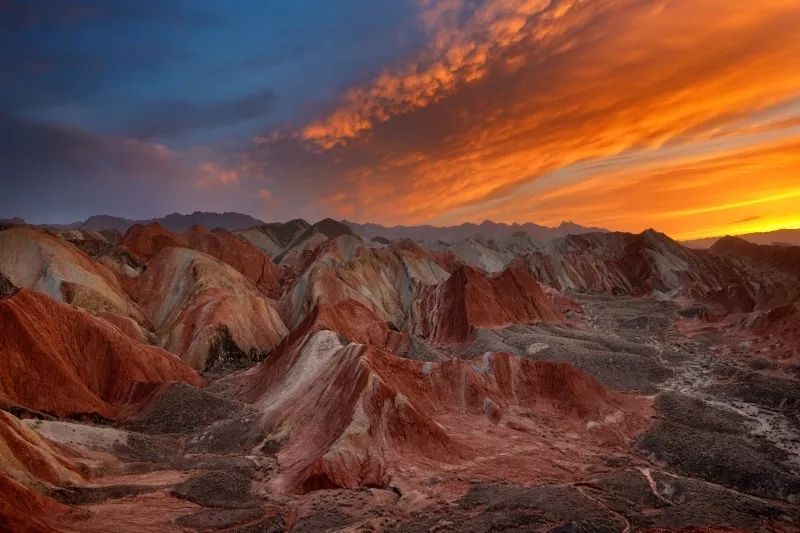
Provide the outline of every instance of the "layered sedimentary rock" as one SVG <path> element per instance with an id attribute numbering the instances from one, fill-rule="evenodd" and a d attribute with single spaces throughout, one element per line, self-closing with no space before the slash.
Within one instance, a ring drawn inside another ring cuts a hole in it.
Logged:
<path id="1" fill-rule="evenodd" d="M 608 443 L 623 443 L 631 432 L 643 426 L 646 402 L 608 391 L 597 382 L 569 365 L 525 360 L 506 354 L 489 353 L 473 360 L 450 360 L 439 363 L 424 363 L 401 358 L 373 346 L 346 343 L 332 331 L 313 333 L 294 349 L 266 360 L 247 382 L 245 397 L 263 412 L 262 422 L 272 431 L 268 438 L 282 443 L 278 455 L 280 475 L 274 484 L 282 489 L 303 492 L 326 488 L 366 486 L 387 487 L 418 469 L 434 471 L 448 464 L 466 464 L 485 453 L 496 453 L 508 434 L 527 431 L 534 442 L 537 422 L 575 432 L 576 438 Z"/>
<path id="2" fill-rule="evenodd" d="M 55 446 L 15 416 L 5 411 L 0 411 L 0 472 L 20 484 L 31 489 L 43 488 L 45 484 L 61 486 L 78 485 L 86 480 L 78 464 L 68 458 Z"/>
<path id="3" fill-rule="evenodd" d="M 446 346 L 467 341 L 477 328 L 500 328 L 515 324 L 527 324 L 562 321 L 563 317 L 554 307 L 528 269 L 520 265 L 515 265 L 496 275 L 488 275 L 463 264 L 443 283 L 423 289 L 415 306 L 414 332 L 436 345 Z"/>
<path id="4" fill-rule="evenodd" d="M 731 257 L 764 271 L 772 271 L 781 273 L 794 280 L 800 280 L 800 246 L 766 245 L 755 244 L 736 237 L 722 237 L 711 248 L 713 252 Z"/>
<path id="5" fill-rule="evenodd" d="M 756 334 L 759 347 L 768 349 L 774 357 L 785 359 L 800 356 L 800 246 L 766 245 L 755 244 L 736 237 L 723 237 L 712 246 L 712 251 L 738 262 L 750 269 L 750 278 L 756 281 L 752 283 L 770 284 L 771 291 L 763 291 L 759 300 L 754 303 L 754 311 L 742 321 L 742 325 Z"/>
<path id="6" fill-rule="evenodd" d="M 270 301 L 247 279 L 231 266 L 203 253 L 182 247 L 170 247 L 162 250 L 148 262 L 146 271 L 136 279 L 132 290 L 137 300 L 152 319 L 160 344 L 170 351 L 179 355 L 196 369 L 203 370 L 217 358 L 229 337 L 233 344 L 227 351 L 232 350 L 256 359 L 273 349 L 288 332 Z"/>
<path id="7" fill-rule="evenodd" d="M 130 400 L 129 394 L 137 384 L 181 380 L 199 386 L 202 382 L 198 375 L 178 358 L 162 349 L 138 343 L 107 322 L 74 307 L 57 302 L 43 294 L 23 289 L 0 302 L 0 351 L 3 363 L 0 367 L 0 383 L 6 401 L 12 405 L 61 416 L 99 415 L 112 420 Z"/>
<path id="8" fill-rule="evenodd" d="M 449 276 L 435 255 L 408 241 L 400 241 L 387 247 L 372 247 L 345 235 L 332 240 L 317 248 L 302 268 L 302 272 L 281 300 L 281 313 L 289 327 L 295 327 L 319 303 L 330 305 L 347 300 L 356 300 L 398 330 L 408 330 L 412 306 L 422 287 L 439 283 Z"/>
<path id="9" fill-rule="evenodd" d="M 285 223 L 274 223 L 261 225 L 238 231 L 235 233 L 266 252 L 271 257 L 277 257 L 290 243 L 295 237 L 299 235 L 311 226 L 309 223 L 301 219 L 295 219 Z"/>
<path id="10" fill-rule="evenodd" d="M 182 246 L 206 253 L 231 266 L 242 274 L 264 293 L 271 297 L 278 297 L 280 293 L 281 269 L 275 265 L 264 251 L 236 235 L 225 230 L 212 231 L 195 225 L 182 234 L 174 234 L 155 222 L 145 225 L 134 225 L 124 235 L 119 246 L 142 263 L 152 258 L 165 248 Z"/>
<path id="11" fill-rule="evenodd" d="M 737 270 L 730 262 L 703 251 L 691 250 L 680 245 L 663 234 L 650 230 L 640 234 L 618 233 L 595 233 L 570 236 L 552 241 L 541 250 L 530 255 L 530 264 L 537 278 L 542 282 L 562 291 L 567 290 L 585 292 L 615 294 L 648 295 L 657 291 L 662 293 L 676 290 L 709 292 L 723 289 L 732 283 L 742 283 Z"/>
<path id="12" fill-rule="evenodd" d="M 19 227 L 0 231 L 0 274 L 16 287 L 26 287 L 47 294 L 54 299 L 81 307 L 93 313 L 106 312 L 128 317 L 141 324 L 147 324 L 147 320 L 139 307 L 129 300 L 122 288 L 115 273 L 109 268 L 97 262 L 73 245 L 53 235 L 30 228 Z"/>
<path id="13" fill-rule="evenodd" d="M 183 240 L 156 222 L 145 224 L 136 224 L 130 227 L 123 236 L 119 243 L 119 247 L 124 250 L 141 263 L 145 262 L 154 256 L 164 248 L 184 245 Z"/>
<path id="14" fill-rule="evenodd" d="M 194 226 L 182 236 L 189 247 L 212 256 L 233 267 L 265 294 L 273 298 L 280 297 L 282 271 L 263 251 L 252 244 L 227 231 L 211 231 L 198 226 Z"/>

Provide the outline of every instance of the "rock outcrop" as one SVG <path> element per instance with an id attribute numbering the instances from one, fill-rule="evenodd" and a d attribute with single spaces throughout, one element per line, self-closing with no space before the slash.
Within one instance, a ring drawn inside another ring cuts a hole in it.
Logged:
<path id="1" fill-rule="evenodd" d="M 273 305 L 249 280 L 231 266 L 203 253 L 182 247 L 170 247 L 162 250 L 148 262 L 146 271 L 136 279 L 132 291 L 135 298 L 152 319 L 159 344 L 184 359 L 195 369 L 204 370 L 219 356 L 219 344 L 229 336 L 238 351 L 253 359 L 258 359 L 273 349 L 288 332 Z"/>
<path id="2" fill-rule="evenodd" d="M 115 419 L 122 408 L 133 400 L 130 396 L 137 384 L 180 380 L 200 386 L 202 379 L 177 357 L 159 348 L 138 343 L 107 322 L 71 306 L 57 302 L 43 294 L 27 289 L 22 289 L 12 296 L 0 301 L 0 351 L 3 363 L 0 367 L 0 387 L 7 403 L 13 406 L 60 416 L 76 417 L 97 415 L 109 419 Z"/>
<path id="3" fill-rule="evenodd" d="M 281 472 L 276 484 L 282 489 L 303 492 L 329 488 L 386 487 L 415 468 L 435 470 L 442 465 L 470 462 L 490 448 L 498 446 L 506 433 L 535 431 L 533 419 L 544 420 L 594 441 L 619 442 L 644 424 L 646 404 L 635 398 L 611 392 L 575 368 L 565 364 L 529 361 L 506 354 L 489 353 L 473 360 L 450 360 L 439 363 L 412 361 L 372 346 L 345 342 L 333 332 L 321 331 L 308 336 L 296 348 L 267 359 L 248 380 L 244 396 L 263 412 L 263 422 L 271 431 L 268 439 L 282 443 L 277 457 Z"/>
<path id="4" fill-rule="evenodd" d="M 516 324 L 528 324 L 563 321 L 563 316 L 555 310 L 539 284 L 524 266 L 515 265 L 494 276 L 485 274 L 469 266 L 463 265 L 456 269 L 448 279 L 441 284 L 424 288 L 415 306 L 414 332 L 436 345 L 443 346 L 457 344 L 469 340 L 476 328 L 501 328 Z"/>

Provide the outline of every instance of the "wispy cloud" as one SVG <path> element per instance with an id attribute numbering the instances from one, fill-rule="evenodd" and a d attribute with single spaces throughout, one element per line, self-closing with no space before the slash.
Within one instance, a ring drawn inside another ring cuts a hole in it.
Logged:
<path id="1" fill-rule="evenodd" d="M 677 149 L 682 174 L 671 173 L 672 184 L 682 184 L 707 201 L 731 203 L 743 188 L 734 186 L 741 172 L 709 175 L 682 165 L 688 156 L 698 156 L 713 143 L 723 143 L 713 153 L 736 161 L 733 147 L 742 137 L 764 145 L 797 138 L 796 109 L 788 104 L 800 98 L 800 71 L 795 66 L 800 53 L 800 4 L 786 0 L 768 0 L 752 11 L 722 0 L 687 1 L 601 0 L 589 2 L 502 2 L 489 0 L 480 2 L 422 2 L 421 18 L 430 42 L 419 55 L 346 92 L 337 109 L 297 130 L 294 137 L 274 134 L 249 152 L 250 170 L 284 173 L 294 179 L 284 187 L 307 197 L 309 203 L 336 214 L 346 207 L 353 218 L 391 223 L 454 222 L 487 218 L 543 221 L 551 215 L 524 208 L 529 202 L 519 188 L 580 164 L 617 168 L 618 177 L 652 154 L 655 159 Z M 595 224 L 593 202 L 610 211 L 625 205 L 614 195 L 626 196 L 622 178 L 598 182 L 614 191 L 597 194 L 589 189 L 575 189 L 559 216 Z M 677 222 L 648 216 L 662 211 L 663 196 L 637 193 L 637 219 L 618 219 L 619 226 L 630 230 L 662 223 L 666 231 L 682 231 Z M 754 181 L 771 168 L 770 187 L 788 189 L 794 182 L 783 166 L 794 164 L 775 155 L 762 169 L 747 167 L 747 176 Z M 575 182 L 589 184 L 593 173 L 588 172 Z M 697 227 L 705 216 L 698 213 L 692 223 Z"/>

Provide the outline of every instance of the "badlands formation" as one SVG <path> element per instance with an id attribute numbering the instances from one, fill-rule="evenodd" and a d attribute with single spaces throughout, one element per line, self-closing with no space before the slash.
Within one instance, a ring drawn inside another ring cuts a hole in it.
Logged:
<path id="1" fill-rule="evenodd" d="M 57 531 L 556 531 L 799 531 L 800 496 L 800 247 L 759 245 L 734 238 L 722 238 L 709 250 L 691 250 L 652 230 L 638 234 L 584 232 L 545 239 L 522 232 L 413 241 L 393 235 L 361 235 L 341 222 L 266 224 L 233 231 L 192 226 L 173 231 L 156 222 L 103 226 L 101 216 L 92 227 L 33 228 L 14 223 L 0 228 L 0 531 Z"/>

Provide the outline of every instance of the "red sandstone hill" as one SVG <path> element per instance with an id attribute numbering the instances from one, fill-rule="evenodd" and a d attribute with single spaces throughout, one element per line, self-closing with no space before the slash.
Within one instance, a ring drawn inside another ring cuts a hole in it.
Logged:
<path id="1" fill-rule="evenodd" d="M 220 355 L 221 343 L 246 356 L 270 352 L 288 332 L 271 301 L 240 273 L 229 265 L 201 252 L 181 247 L 169 247 L 162 250 L 147 263 L 147 269 L 131 282 L 131 294 L 152 319 L 158 343 L 179 356 L 196 369 L 203 370 Z"/>
<path id="2" fill-rule="evenodd" d="M 443 269 L 434 255 L 420 247 L 406 242 L 394 243 L 389 247 L 374 248 L 346 234 L 321 244 L 306 262 L 293 284 L 280 301 L 281 314 L 290 329 L 299 324 L 317 303 L 332 305 L 345 300 L 353 300 L 359 302 L 395 328 L 406 331 L 413 303 L 422 287 L 439 283 L 450 275 Z"/>
<path id="3" fill-rule="evenodd" d="M 83 483 L 85 479 L 77 465 L 62 454 L 59 449 L 10 413 L 0 410 L 0 531 L 57 531 L 44 522 L 48 517 L 65 512 L 68 508 L 44 495 L 49 486 L 71 486 Z"/>
<path id="4" fill-rule="evenodd" d="M 198 386 L 202 381 L 198 375 L 175 356 L 161 349 L 138 343 L 107 322 L 71 306 L 59 303 L 42 294 L 24 288 L 12 296 L 0 301 L 0 353 L 2 357 L 0 368 L 0 384 L 8 402 L 14 405 L 59 416 L 98 415 L 112 419 L 116 417 L 121 407 L 129 401 L 128 395 L 135 384 L 182 380 Z"/>
<path id="5" fill-rule="evenodd" d="M 129 300 L 116 275 L 111 269 L 97 262 L 75 246 L 53 235 L 30 228 L 19 227 L 0 231 L 0 279 L 5 279 L 16 287 L 26 287 L 46 294 L 59 301 L 67 302 L 92 312 L 119 315 L 146 326 L 148 322 L 141 309 Z"/>
<path id="6" fill-rule="evenodd" d="M 782 273 L 795 279 L 800 279 L 800 246 L 762 245 L 752 243 L 737 237 L 722 237 L 711 248 L 714 252 L 735 258 L 761 270 L 769 270 Z"/>
<path id="7" fill-rule="evenodd" d="M 183 235 L 183 239 L 192 248 L 212 256 L 228 264 L 241 273 L 265 294 L 273 298 L 280 297 L 281 288 L 282 270 L 263 251 L 247 241 L 227 231 L 210 231 L 199 226 L 194 226 Z"/>
<path id="8" fill-rule="evenodd" d="M 263 411 L 262 422 L 271 432 L 268 438 L 283 443 L 277 456 L 280 470 L 275 489 L 305 492 L 323 488 L 368 486 L 383 487 L 414 477 L 416 472 L 440 471 L 443 465 L 456 464 L 515 471 L 520 462 L 535 463 L 543 475 L 559 476 L 557 469 L 547 463 L 551 451 L 513 449 L 512 436 L 528 433 L 525 446 L 540 446 L 543 430 L 570 431 L 579 445 L 576 458 L 600 443 L 609 451 L 646 423 L 646 401 L 610 391 L 571 365 L 527 360 L 506 354 L 488 353 L 476 359 L 427 363 L 401 358 L 379 348 L 358 344 L 344 344 L 334 332 L 322 331 L 308 336 L 294 347 L 267 359 L 256 371 L 246 377 L 244 397 Z M 481 457 L 480 465 L 471 462 Z"/>
<path id="9" fill-rule="evenodd" d="M 164 248 L 172 246 L 181 246 L 185 245 L 182 239 L 160 225 L 156 221 L 148 224 L 136 224 L 130 227 L 125 233 L 119 243 L 119 247 L 128 253 L 140 263 L 144 263 Z"/>
<path id="10" fill-rule="evenodd" d="M 655 291 L 668 292 L 677 290 L 701 292 L 709 292 L 742 283 L 739 270 L 729 260 L 701 250 L 691 250 L 677 243 L 665 235 L 652 230 L 648 230 L 639 234 L 620 233 L 616 232 L 573 235 L 552 241 L 541 250 L 530 255 L 530 266 L 538 280 L 559 290 L 573 290 L 581 292 L 640 295 L 648 295 Z"/>
<path id="11" fill-rule="evenodd" d="M 34 533 L 55 533 L 60 530 L 46 523 L 47 518 L 69 511 L 67 506 L 31 490 L 0 471 L 0 521 L 0 531 Z"/>
<path id="12" fill-rule="evenodd" d="M 520 265 L 513 265 L 499 274 L 491 276 L 465 265 L 460 265 L 448 279 L 439 285 L 426 287 L 422 292 L 415 307 L 415 332 L 436 345 L 449 345 L 463 342 L 469 339 L 476 328 L 500 328 L 515 324 L 526 324 L 563 321 L 563 317 L 551 304 L 550 300 L 528 269 Z"/>
<path id="13" fill-rule="evenodd" d="M 154 222 L 146 225 L 137 224 L 131 227 L 125 234 L 118 245 L 142 263 L 152 258 L 165 248 L 179 246 L 190 248 L 210 255 L 228 264 L 241 273 L 264 293 L 271 297 L 278 297 L 280 293 L 282 271 L 263 251 L 249 242 L 225 230 L 210 231 L 199 226 L 194 226 L 182 234 L 175 234 Z"/>

